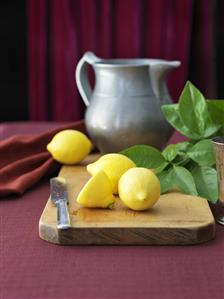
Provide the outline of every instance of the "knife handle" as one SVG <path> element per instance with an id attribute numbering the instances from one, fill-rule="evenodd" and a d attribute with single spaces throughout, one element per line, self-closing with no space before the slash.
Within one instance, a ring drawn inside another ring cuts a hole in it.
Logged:
<path id="1" fill-rule="evenodd" d="M 58 220 L 57 228 L 60 229 L 67 229 L 71 227 L 69 216 L 67 204 L 67 202 L 63 200 L 57 202 L 57 222 Z"/>

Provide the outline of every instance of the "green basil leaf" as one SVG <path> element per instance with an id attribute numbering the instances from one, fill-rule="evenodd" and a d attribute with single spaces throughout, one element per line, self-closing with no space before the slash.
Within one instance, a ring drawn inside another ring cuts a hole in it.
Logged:
<path id="1" fill-rule="evenodd" d="M 166 170 L 168 171 L 164 171 L 158 174 L 157 175 L 158 179 L 159 177 L 160 184 L 160 188 L 161 194 L 165 193 L 172 189 L 172 182 L 170 174 L 170 170 Z"/>
<path id="2" fill-rule="evenodd" d="M 156 168 L 154 168 L 154 172 L 157 174 L 161 173 L 169 164 L 169 162 L 165 162 L 163 163 L 159 166 Z"/>
<path id="3" fill-rule="evenodd" d="M 192 145 L 191 143 L 186 141 L 187 142 L 182 142 L 175 144 L 171 144 L 166 147 L 163 151 L 162 154 L 166 160 L 170 162 L 174 160 L 178 155 L 185 156 L 185 152 L 191 147 L 192 147 Z M 181 161 L 183 158 L 184 157 L 181 157 Z"/>
<path id="4" fill-rule="evenodd" d="M 218 132 L 218 131 L 221 127 L 221 125 L 217 124 L 212 121 L 210 116 L 209 116 L 206 122 L 206 125 L 203 137 L 205 138 L 209 138 L 210 137 L 216 133 Z"/>
<path id="5" fill-rule="evenodd" d="M 188 149 L 192 147 L 192 144 L 190 142 L 186 141 L 185 141 L 183 142 L 182 142 L 175 144 L 175 146 L 179 153 L 182 152 L 184 152 L 185 153 Z"/>
<path id="6" fill-rule="evenodd" d="M 204 166 L 203 167 L 197 166 L 192 172 L 196 186 L 198 192 L 200 196 L 205 198 L 210 201 L 214 203 L 217 202 L 219 196 L 218 187 L 217 173 L 215 169 L 210 167 Z"/>
<path id="7" fill-rule="evenodd" d="M 152 147 L 147 145 L 136 145 L 131 147 L 120 152 L 122 154 L 126 156 L 132 160 L 136 165 L 138 167 L 143 167 L 151 169 L 155 169 L 160 168 L 163 166 L 164 168 L 168 165 L 165 159 L 162 155 L 160 151 L 155 148 Z"/>
<path id="8" fill-rule="evenodd" d="M 185 156 L 177 156 L 177 160 L 176 158 L 173 162 L 172 161 L 173 165 L 178 166 L 182 166 L 186 168 L 189 168 L 185 166 L 191 161 L 191 159 Z"/>
<path id="9" fill-rule="evenodd" d="M 213 147 L 211 140 L 202 140 L 197 143 L 187 152 L 187 156 L 193 160 L 201 166 L 211 166 L 215 164 L 215 157 Z"/>
<path id="10" fill-rule="evenodd" d="M 211 116 L 213 122 L 220 125 L 224 125 L 224 100 L 207 100 L 207 104 L 208 110 Z"/>
<path id="11" fill-rule="evenodd" d="M 175 159 L 175 158 L 178 154 L 178 151 L 175 145 L 176 144 L 171 144 L 167 146 L 162 152 L 162 154 L 166 160 L 170 162 Z"/>
<path id="12" fill-rule="evenodd" d="M 171 104 L 167 105 L 162 105 L 161 109 L 167 121 L 178 131 L 185 136 L 191 139 L 196 140 L 200 139 L 201 136 L 193 131 L 189 130 L 184 124 L 180 117 L 179 110 L 179 104 Z"/>
<path id="13" fill-rule="evenodd" d="M 209 116 L 205 99 L 201 92 L 190 82 L 188 81 L 185 85 L 180 97 L 179 104 L 179 111 L 181 119 L 183 123 L 187 128 L 193 132 L 194 132 L 204 138 L 204 134 L 206 126 L 206 122 Z"/>
<path id="14" fill-rule="evenodd" d="M 181 94 L 179 102 L 179 111 L 181 120 L 186 127 L 191 131 L 200 136 L 198 139 L 207 138 L 211 136 L 215 133 L 220 129 L 220 123 L 214 122 L 210 114 L 207 106 L 208 104 L 201 92 L 190 82 L 188 81 L 185 86 Z"/>
<path id="15" fill-rule="evenodd" d="M 192 175 L 188 170 L 183 167 L 179 166 L 173 166 L 173 167 L 170 173 L 172 181 L 172 185 L 178 189 L 180 191 L 184 193 L 194 195 L 198 195 L 198 194 L 194 180 Z"/>

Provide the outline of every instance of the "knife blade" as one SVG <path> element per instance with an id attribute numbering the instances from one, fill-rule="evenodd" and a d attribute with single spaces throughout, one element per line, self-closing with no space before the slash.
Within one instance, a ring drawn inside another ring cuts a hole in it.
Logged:
<path id="1" fill-rule="evenodd" d="M 60 229 L 67 229 L 71 227 L 67 204 L 68 206 L 68 199 L 66 182 L 65 178 L 61 177 L 55 177 L 50 179 L 50 181 L 51 201 L 57 206 L 57 228 Z"/>

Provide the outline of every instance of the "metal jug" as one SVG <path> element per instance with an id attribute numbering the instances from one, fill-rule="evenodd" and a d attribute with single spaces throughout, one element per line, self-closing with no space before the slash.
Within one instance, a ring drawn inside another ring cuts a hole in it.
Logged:
<path id="1" fill-rule="evenodd" d="M 165 79 L 167 73 L 180 65 L 180 61 L 170 61 L 155 59 L 101 59 L 91 52 L 86 52 L 79 62 L 76 69 L 76 83 L 83 100 L 87 107 L 85 115 L 85 123 L 88 132 L 93 141 L 102 153 L 116 152 L 137 144 L 145 144 L 154 146 L 161 149 L 166 143 L 173 131 L 171 127 L 165 119 L 160 109 L 161 105 L 171 103 L 171 99 L 167 87 Z M 88 77 L 88 65 L 93 66 L 95 77 L 95 85 L 93 90 L 91 89 Z"/>

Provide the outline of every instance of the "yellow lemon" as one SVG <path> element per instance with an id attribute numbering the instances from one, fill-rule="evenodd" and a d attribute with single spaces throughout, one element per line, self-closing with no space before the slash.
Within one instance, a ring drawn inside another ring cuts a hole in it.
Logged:
<path id="1" fill-rule="evenodd" d="M 155 174 L 150 170 L 145 168 L 139 167 L 134 168 L 130 169 L 121 176 L 119 183 L 119 196 L 122 201 L 125 205 L 131 209 L 136 210 L 145 210 L 150 208 L 156 203 L 160 196 L 160 184 L 159 180 Z"/>
<path id="2" fill-rule="evenodd" d="M 105 173 L 105 172 L 101 170 L 94 175 L 90 179 L 84 186 L 80 192 L 77 198 L 77 202 L 83 206 L 85 207 L 92 208 L 107 208 L 111 206 L 115 201 L 115 199 L 112 193 L 112 187 L 109 179 Z"/>
<path id="3" fill-rule="evenodd" d="M 95 162 L 88 165 L 87 166 L 87 170 L 90 174 L 95 175 L 98 171 L 103 170 L 109 178 L 112 185 L 113 194 L 117 194 L 118 192 L 118 182 L 123 173 L 124 173 L 129 169 L 136 166 L 134 162 L 127 157 L 121 154 L 112 153 L 104 155 Z"/>
<path id="4" fill-rule="evenodd" d="M 54 136 L 50 143 L 47 145 L 47 149 L 52 155 L 55 160 L 61 163 L 66 164 L 73 164 L 77 163 L 81 161 L 88 155 L 92 148 L 92 144 L 90 140 L 88 139 L 86 135 L 79 131 L 75 130 L 62 130 Z"/>

